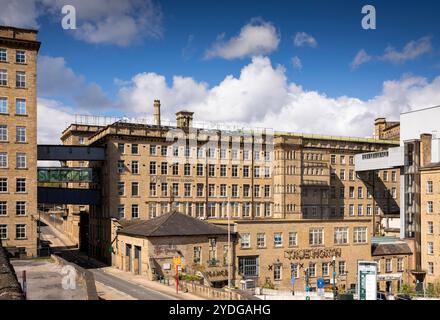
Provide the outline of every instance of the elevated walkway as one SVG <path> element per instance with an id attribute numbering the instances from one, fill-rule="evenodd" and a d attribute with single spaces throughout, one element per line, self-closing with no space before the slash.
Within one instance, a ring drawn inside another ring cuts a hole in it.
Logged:
<path id="1" fill-rule="evenodd" d="M 99 177 L 98 173 L 95 169 L 91 168 L 84 168 L 62 167 L 38 167 L 38 182 L 41 183 L 99 183 Z"/>

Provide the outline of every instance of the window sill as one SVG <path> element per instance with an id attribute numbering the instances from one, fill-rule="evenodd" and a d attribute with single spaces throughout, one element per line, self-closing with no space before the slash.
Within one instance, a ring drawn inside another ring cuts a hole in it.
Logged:
<path id="1" fill-rule="evenodd" d="M 15 238 L 16 241 L 21 241 L 28 240 L 28 238 Z"/>
<path id="2" fill-rule="evenodd" d="M 7 113 L 4 113 L 0 112 L 0 117 L 1 115 L 5 116 L 9 116 L 11 114 Z"/>
<path id="3" fill-rule="evenodd" d="M 15 170 L 25 171 L 29 170 L 29 168 L 15 168 Z"/>
<path id="4" fill-rule="evenodd" d="M 26 114 L 15 114 L 15 116 L 20 117 L 27 117 L 30 115 Z"/>

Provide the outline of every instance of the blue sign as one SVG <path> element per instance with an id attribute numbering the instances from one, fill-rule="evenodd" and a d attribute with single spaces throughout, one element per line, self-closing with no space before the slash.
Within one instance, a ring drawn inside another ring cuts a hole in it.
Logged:
<path id="1" fill-rule="evenodd" d="M 322 278 L 318 278 L 317 281 L 317 288 L 320 289 L 324 288 L 325 280 Z"/>
<path id="2" fill-rule="evenodd" d="M 308 293 L 310 290 L 310 288 L 308 284 L 306 287 L 306 292 Z"/>
<path id="3" fill-rule="evenodd" d="M 336 277 L 336 272 L 334 270 L 333 275 L 333 277 Z"/>
<path id="4" fill-rule="evenodd" d="M 295 283 L 295 277 L 292 277 L 291 280 L 291 284 L 294 285 Z"/>

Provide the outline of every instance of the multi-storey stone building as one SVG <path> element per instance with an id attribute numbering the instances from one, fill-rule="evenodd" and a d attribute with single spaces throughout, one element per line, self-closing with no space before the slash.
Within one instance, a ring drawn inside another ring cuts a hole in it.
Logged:
<path id="1" fill-rule="evenodd" d="M 37 31 L 0 26 L 0 238 L 3 245 L 12 251 L 34 257 L 37 253 L 36 223 L 33 217 L 37 212 L 37 107 L 36 103 L 37 57 L 41 42 L 37 42 Z"/>
<path id="2" fill-rule="evenodd" d="M 205 130 L 193 128 L 192 112 L 177 112 L 175 126 L 161 126 L 159 101 L 155 101 L 155 118 L 152 125 L 123 121 L 118 121 L 106 126 L 102 126 L 96 131 L 90 126 L 71 125 L 64 133 L 64 137 L 87 136 L 86 144 L 92 146 L 104 146 L 106 150 L 106 161 L 89 164 L 101 172 L 102 207 L 90 207 L 90 250 L 92 254 L 110 262 L 114 235 L 111 231 L 111 219 L 149 219 L 176 210 L 194 217 L 222 224 L 229 218 L 235 223 L 238 234 L 247 233 L 245 229 L 263 226 L 259 233 L 267 233 L 268 244 L 274 233 L 284 233 L 286 240 L 291 228 L 301 233 L 301 249 L 307 249 L 333 247 L 333 240 L 342 236 L 342 251 L 338 251 L 337 259 L 347 262 L 348 286 L 354 283 L 356 260 L 371 258 L 370 247 L 372 234 L 383 233 L 385 228 L 383 221 L 399 213 L 399 184 L 398 173 L 391 170 L 378 171 L 376 175 L 355 175 L 354 156 L 359 153 L 383 151 L 398 144 L 394 141 L 371 139 L 298 134 L 264 131 L 249 131 Z M 321 227 L 323 243 L 309 243 L 310 229 Z M 262 270 L 257 280 L 260 284 L 270 277 L 282 287 L 290 284 L 286 275 L 282 281 L 277 280 Z M 261 258 L 264 263 L 274 259 L 274 251 L 253 247 Z M 237 256 L 248 256 L 249 250 L 238 245 Z M 237 268 L 237 279 L 241 279 L 241 268 Z M 327 256 L 315 263 L 327 263 Z M 363 238 L 361 242 L 354 240 L 355 235 Z M 284 259 L 285 268 L 290 269 L 290 264 Z"/>

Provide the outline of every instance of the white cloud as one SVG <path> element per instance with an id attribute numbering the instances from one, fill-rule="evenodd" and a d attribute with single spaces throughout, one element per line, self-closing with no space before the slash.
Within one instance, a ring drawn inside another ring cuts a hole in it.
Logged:
<path id="1" fill-rule="evenodd" d="M 309 46 L 310 47 L 315 47 L 317 46 L 317 42 L 315 38 L 305 32 L 297 32 L 294 37 L 294 45 L 297 47 Z"/>
<path id="2" fill-rule="evenodd" d="M 254 57 L 251 63 L 243 67 L 239 77 L 228 76 L 216 86 L 210 88 L 207 84 L 196 82 L 193 78 L 174 77 L 171 85 L 167 85 L 165 77 L 154 73 L 145 73 L 136 75 L 129 84 L 120 88 L 121 105 L 128 107 L 125 111 L 137 113 L 139 115 L 152 114 L 152 101 L 157 98 L 162 100 L 164 118 L 174 119 L 174 113 L 184 108 L 195 112 L 195 120 L 219 122 L 245 126 L 266 127 L 293 132 L 317 133 L 339 135 L 372 136 L 374 118 L 381 116 L 391 119 L 398 119 L 400 112 L 440 104 L 440 76 L 430 82 L 425 78 L 407 75 L 397 80 L 383 82 L 383 90 L 379 95 L 368 100 L 345 96 L 331 97 L 316 91 L 308 91 L 296 84 L 288 81 L 284 66 L 272 66 L 270 59 L 266 57 Z"/>
<path id="3" fill-rule="evenodd" d="M 41 55 L 38 59 L 38 72 L 39 76 L 38 87 L 40 97 L 57 97 L 68 98 L 75 102 L 77 108 L 87 110 L 91 108 L 99 109 L 110 108 L 112 103 L 102 89 L 102 88 L 95 83 L 88 83 L 83 75 L 77 75 L 71 68 L 67 67 L 66 62 L 63 57 L 54 57 Z"/>
<path id="4" fill-rule="evenodd" d="M 60 144 L 60 139 L 62 131 L 70 124 L 74 121 L 74 111 L 57 101 L 48 99 L 43 99 L 39 98 L 37 104 L 37 112 L 38 134 L 38 144 Z"/>
<path id="5" fill-rule="evenodd" d="M 432 51 L 431 37 L 426 36 L 416 40 L 410 41 L 405 45 L 401 51 L 396 50 L 394 47 L 390 46 L 387 47 L 384 52 L 382 56 L 374 56 L 368 55 L 364 49 L 361 49 L 357 54 L 353 60 L 351 64 L 352 69 L 356 69 L 361 65 L 376 60 L 388 62 L 395 64 L 401 64 L 411 60 L 414 60 L 419 57 Z"/>
<path id="6" fill-rule="evenodd" d="M 297 56 L 294 56 L 291 60 L 292 65 L 294 69 L 299 70 L 303 69 L 302 68 L 302 63 L 301 59 Z"/>
<path id="7" fill-rule="evenodd" d="M 147 38 L 159 38 L 163 35 L 162 14 L 160 7 L 151 0 L 127 0 L 123 1 L 117 0 L 36 0 L 2 0 L 0 15 L 0 23 L 21 27 L 38 28 L 38 18 L 47 13 L 60 28 L 62 19 L 61 8 L 65 5 L 71 5 L 76 8 L 77 30 L 67 30 L 65 34 L 71 34 L 76 38 L 94 44 L 115 44 L 121 46 L 126 46 L 143 40 Z"/>
<path id="8" fill-rule="evenodd" d="M 432 51 L 431 37 L 426 36 L 417 40 L 411 41 L 405 45 L 402 51 L 398 51 L 393 47 L 390 46 L 385 49 L 385 52 L 381 59 L 387 61 L 397 64 L 407 62 L 405 61 L 413 60 L 424 54 L 428 53 Z"/>
<path id="9" fill-rule="evenodd" d="M 23 0 L 19 1 L 15 0 L 2 0 L 0 4 L 1 9 L 0 12 L 0 25 L 5 25 L 18 27 L 25 28 L 37 28 L 38 24 L 37 20 L 40 13 L 37 9 L 37 0 Z"/>
<path id="10" fill-rule="evenodd" d="M 224 34 L 220 35 L 215 43 L 206 52 L 205 57 L 208 58 L 220 57 L 228 60 L 271 53 L 277 49 L 280 41 L 280 38 L 274 26 L 270 22 L 266 22 L 260 19 L 253 19 L 250 23 L 242 27 L 240 33 L 236 36 L 228 40 L 224 41 Z"/>
<path id="11" fill-rule="evenodd" d="M 364 49 L 361 49 L 357 54 L 353 60 L 351 64 L 351 68 L 354 69 L 358 68 L 361 65 L 370 62 L 373 58 L 372 56 L 368 55 Z"/>

